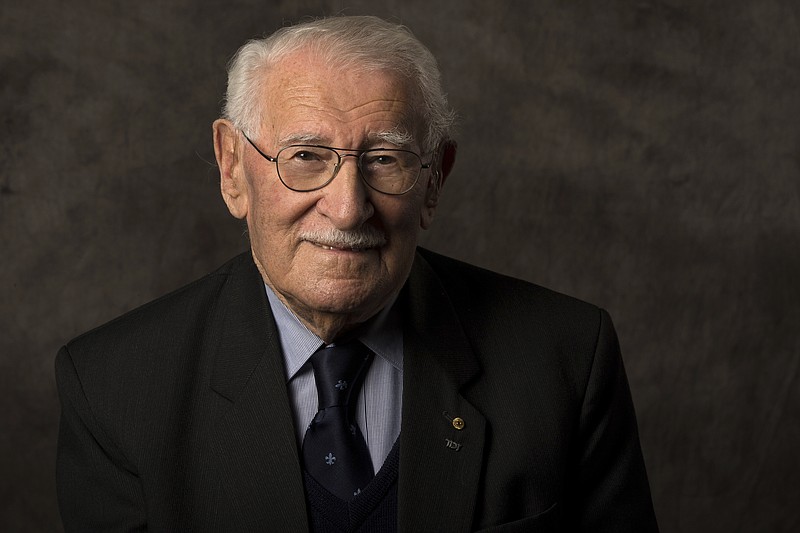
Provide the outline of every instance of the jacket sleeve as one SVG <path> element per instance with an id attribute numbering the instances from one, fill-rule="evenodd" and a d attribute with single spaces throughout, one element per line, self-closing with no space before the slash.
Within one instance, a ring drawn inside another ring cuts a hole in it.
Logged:
<path id="1" fill-rule="evenodd" d="M 574 503 L 576 512 L 566 514 L 581 522 L 574 525 L 576 530 L 596 533 L 603 532 L 623 533 L 628 532 L 645 533 L 658 531 L 639 439 L 635 413 L 616 335 L 609 315 L 601 309 L 600 325 L 594 357 L 584 396 L 580 419 L 579 441 L 581 446 Z"/>
<path id="2" fill-rule="evenodd" d="M 58 500 L 65 532 L 131 532 L 147 530 L 143 492 L 135 467 L 124 455 L 103 430 L 87 397 L 81 378 L 67 347 L 63 347 L 57 355 L 55 367 L 61 406 L 56 475 Z"/>

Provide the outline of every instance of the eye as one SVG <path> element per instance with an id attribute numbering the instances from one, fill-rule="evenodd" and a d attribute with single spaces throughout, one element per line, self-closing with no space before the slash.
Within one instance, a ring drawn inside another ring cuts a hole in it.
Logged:
<path id="1" fill-rule="evenodd" d="M 382 154 L 375 157 L 375 163 L 379 165 L 393 165 L 397 163 L 397 159 L 393 156 L 386 154 Z"/>
<path id="2" fill-rule="evenodd" d="M 305 166 L 318 164 L 327 165 L 331 163 L 336 157 L 336 153 L 327 148 L 307 145 L 288 146 L 279 153 L 279 159 L 283 164 L 301 165 Z"/>
<path id="3" fill-rule="evenodd" d="M 363 164 L 369 167 L 379 167 L 396 166 L 398 163 L 398 159 L 394 154 L 387 152 L 364 152 L 362 165 Z"/>
<path id="4" fill-rule="evenodd" d="M 309 150 L 302 149 L 292 153 L 289 157 L 290 159 L 305 162 L 311 162 L 318 161 L 322 159 L 319 153 Z"/>

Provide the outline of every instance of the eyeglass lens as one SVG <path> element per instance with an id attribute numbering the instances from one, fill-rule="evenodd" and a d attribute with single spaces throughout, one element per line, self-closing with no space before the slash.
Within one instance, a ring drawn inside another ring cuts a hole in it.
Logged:
<path id="1" fill-rule="evenodd" d="M 277 163 L 279 176 L 286 186 L 297 191 L 309 191 L 326 185 L 336 174 L 343 161 L 336 151 L 324 147 L 303 145 L 286 147 L 277 154 Z M 358 166 L 364 179 L 370 187 L 387 194 L 401 194 L 413 187 L 417 180 L 422 166 L 420 158 L 413 152 L 403 150 L 375 149 L 362 152 L 358 157 Z"/>

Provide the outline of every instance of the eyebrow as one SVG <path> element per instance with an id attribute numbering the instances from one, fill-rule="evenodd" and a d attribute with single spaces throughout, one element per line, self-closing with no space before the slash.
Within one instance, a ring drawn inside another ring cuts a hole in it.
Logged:
<path id="1" fill-rule="evenodd" d="M 391 144 L 399 148 L 406 148 L 411 147 L 414 143 L 414 137 L 406 129 L 396 128 L 390 131 L 388 131 L 375 133 L 370 135 L 371 138 L 383 141 Z"/>
<path id="2" fill-rule="evenodd" d="M 278 144 L 281 146 L 287 146 L 293 144 L 320 144 L 324 143 L 325 139 L 317 134 L 306 132 L 295 132 L 297 133 L 292 133 L 280 139 Z"/>
<path id="3" fill-rule="evenodd" d="M 414 145 L 414 136 L 404 129 L 398 127 L 392 130 L 387 131 L 370 133 L 369 138 L 372 143 L 379 142 L 387 143 L 399 148 L 408 148 Z M 329 142 L 328 138 L 316 133 L 306 132 L 295 132 L 287 135 L 281 138 L 278 143 L 281 146 L 286 146 L 294 144 L 306 144 L 327 145 Z"/>

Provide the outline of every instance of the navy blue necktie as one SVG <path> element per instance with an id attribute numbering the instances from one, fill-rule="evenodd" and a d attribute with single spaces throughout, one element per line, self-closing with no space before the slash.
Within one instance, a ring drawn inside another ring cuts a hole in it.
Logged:
<path id="1" fill-rule="evenodd" d="M 319 409 L 306 432 L 303 443 L 303 458 L 305 471 L 331 493 L 343 500 L 349 501 L 375 477 L 369 451 L 355 419 L 355 409 L 358 395 L 373 354 L 359 342 L 353 341 L 348 343 L 322 348 L 313 354 L 311 360 L 318 393 Z"/>

